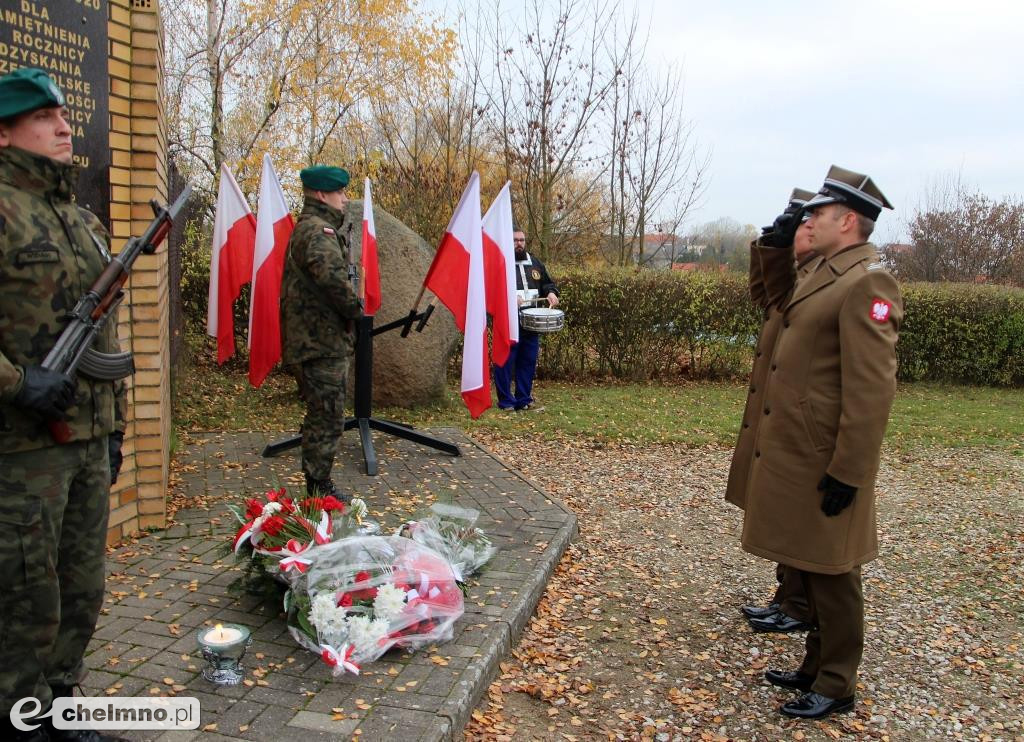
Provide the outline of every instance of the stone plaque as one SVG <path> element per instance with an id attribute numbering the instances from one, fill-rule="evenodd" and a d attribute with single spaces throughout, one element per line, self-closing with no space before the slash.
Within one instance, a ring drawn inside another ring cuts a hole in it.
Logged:
<path id="1" fill-rule="evenodd" d="M 109 173 L 111 160 L 109 134 L 108 0 L 0 0 L 0 75 L 21 67 L 36 67 L 47 71 L 66 95 L 73 136 L 74 160 L 82 168 L 76 194 L 79 203 L 94 212 L 109 226 L 109 206 L 110 194 Z"/>

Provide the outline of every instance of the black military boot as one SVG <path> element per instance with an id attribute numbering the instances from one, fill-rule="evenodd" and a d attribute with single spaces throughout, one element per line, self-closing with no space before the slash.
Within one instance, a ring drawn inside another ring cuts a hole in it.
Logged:
<path id="1" fill-rule="evenodd" d="M 129 742 L 126 738 L 104 734 L 98 731 L 90 729 L 58 729 L 52 725 L 52 718 L 46 718 L 45 723 L 47 738 L 51 742 Z M 52 685 L 51 690 L 54 699 L 74 696 L 74 686 L 66 685 Z"/>
<path id="2" fill-rule="evenodd" d="M 305 475 L 307 493 L 312 497 L 322 497 L 331 495 L 347 505 L 351 502 L 351 496 L 340 492 L 334 483 L 331 479 L 316 479 L 307 473 Z"/>

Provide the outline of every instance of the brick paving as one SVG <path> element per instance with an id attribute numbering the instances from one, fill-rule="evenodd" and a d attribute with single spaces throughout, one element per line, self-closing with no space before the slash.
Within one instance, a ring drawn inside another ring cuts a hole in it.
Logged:
<path id="1" fill-rule="evenodd" d="M 500 550 L 481 574 L 471 580 L 465 615 L 456 623 L 454 640 L 412 654 L 394 649 L 359 675 L 334 678 L 318 657 L 298 646 L 290 636 L 277 602 L 227 591 L 240 570 L 225 546 L 238 525 L 223 503 L 301 481 L 297 448 L 271 460 L 259 457 L 264 445 L 281 437 L 259 433 L 196 435 L 175 455 L 181 478 L 175 488 L 203 505 L 179 511 L 170 527 L 113 550 L 108 559 L 107 601 L 86 661 L 91 670 L 82 689 L 89 695 L 174 695 L 198 697 L 203 714 L 198 731 L 124 733 L 132 739 L 177 742 L 228 740 L 324 740 L 357 736 L 361 739 L 443 740 L 458 737 L 503 657 L 529 620 L 550 574 L 576 530 L 576 516 L 505 463 L 457 431 L 446 429 L 432 433 L 459 445 L 463 455 L 454 457 L 375 433 L 380 475 L 365 476 L 357 436 L 347 432 L 334 477 L 343 490 L 363 497 L 386 533 L 431 501 L 452 502 L 480 510 L 482 526 Z M 246 683 L 229 687 L 212 685 L 199 675 L 203 662 L 197 651 L 196 632 L 217 622 L 241 623 L 253 631 L 253 643 L 245 659 Z"/>

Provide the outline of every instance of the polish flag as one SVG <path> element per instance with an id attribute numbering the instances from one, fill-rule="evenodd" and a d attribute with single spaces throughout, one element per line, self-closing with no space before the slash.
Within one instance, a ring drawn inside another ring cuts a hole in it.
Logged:
<path id="1" fill-rule="evenodd" d="M 256 219 L 226 164 L 222 164 L 214 224 L 210 272 L 207 331 L 210 336 L 217 338 L 217 362 L 222 364 L 235 353 L 233 306 L 240 293 L 241 287 L 251 280 L 256 227 Z"/>
<path id="2" fill-rule="evenodd" d="M 281 186 L 269 156 L 265 153 L 259 191 L 249 324 L 250 367 L 249 380 L 252 386 L 258 388 L 281 357 L 280 319 L 279 305 L 284 258 L 288 241 L 295 224 L 287 206 Z"/>
<path id="3" fill-rule="evenodd" d="M 381 305 L 381 293 L 379 268 L 375 227 L 369 178 L 365 178 L 364 188 L 363 213 L 362 254 L 363 281 L 365 299 L 364 312 L 365 316 L 372 316 L 378 311 Z"/>
<path id="4" fill-rule="evenodd" d="M 513 226 L 510 192 L 510 183 L 507 182 L 482 219 L 484 265 L 487 311 L 492 317 L 492 345 L 491 356 L 494 364 L 502 366 L 506 363 L 512 344 L 518 342 L 518 307 L 517 303 L 514 261 Z"/>
<path id="5" fill-rule="evenodd" d="M 464 333 L 464 342 L 461 387 L 462 396 L 472 418 L 476 419 L 491 403 L 486 336 L 486 300 L 478 172 L 474 172 L 465 188 L 428 272 L 424 283 L 453 313 L 457 325 Z"/>

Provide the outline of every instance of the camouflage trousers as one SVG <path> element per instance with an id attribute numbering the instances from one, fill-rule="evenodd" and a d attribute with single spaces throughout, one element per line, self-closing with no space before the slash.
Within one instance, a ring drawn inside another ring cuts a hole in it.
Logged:
<path id="1" fill-rule="evenodd" d="M 300 397 L 304 400 L 306 408 L 302 429 L 302 469 L 312 478 L 322 480 L 330 479 L 334 461 L 344 426 L 345 414 L 346 384 L 349 362 L 347 358 L 322 358 L 305 361 L 292 369 L 298 384 Z"/>
<path id="2" fill-rule="evenodd" d="M 17 453 L 0 453 L 0 645 L 0 714 L 6 717 L 14 703 L 24 697 L 36 697 L 46 710 L 52 700 L 50 686 L 79 684 L 85 674 L 83 656 L 93 633 L 104 597 L 106 535 L 109 511 L 110 476 L 106 436 L 101 438 Z"/>

